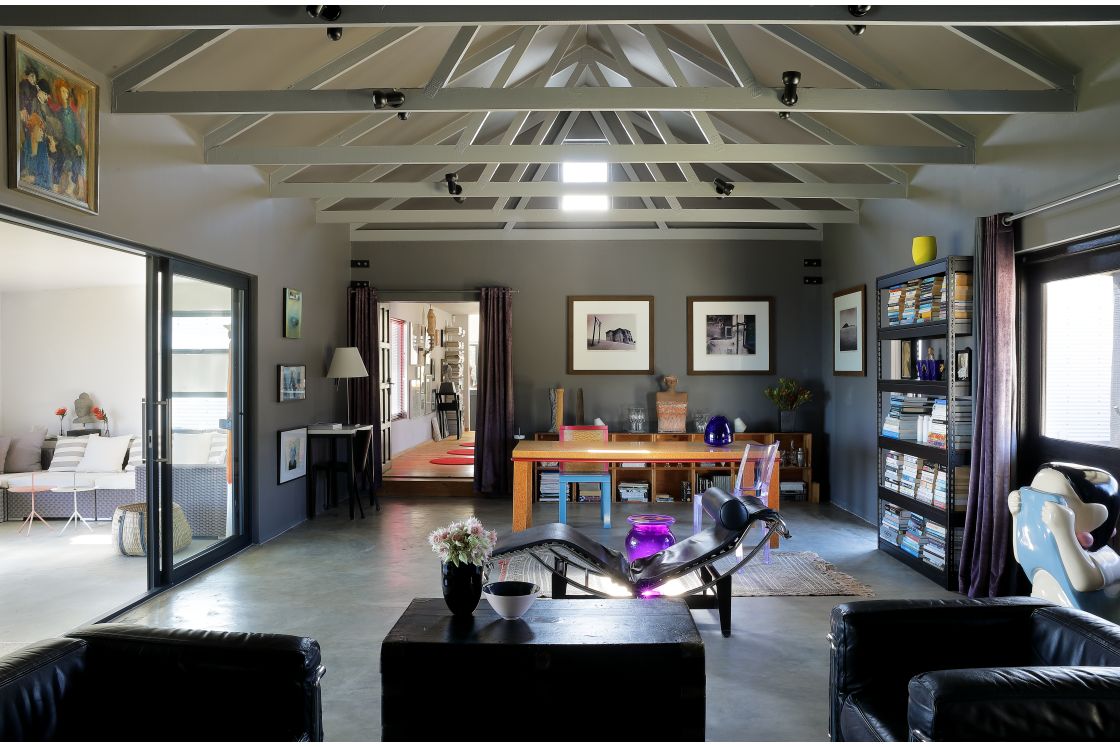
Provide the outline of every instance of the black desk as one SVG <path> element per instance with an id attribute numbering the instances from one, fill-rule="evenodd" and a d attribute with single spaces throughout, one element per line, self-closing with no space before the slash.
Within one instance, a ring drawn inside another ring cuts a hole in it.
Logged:
<path id="1" fill-rule="evenodd" d="M 331 466 L 338 464 L 338 446 L 340 442 L 346 444 L 347 453 L 348 489 L 354 498 L 350 506 L 350 519 L 354 518 L 353 504 L 358 503 L 360 511 L 360 497 L 357 492 L 357 475 L 355 441 L 357 434 L 362 431 L 371 431 L 373 426 L 358 425 L 337 429 L 308 427 L 308 449 L 307 462 L 308 466 L 307 485 L 307 515 L 310 520 L 316 516 L 315 494 L 316 480 L 312 469 L 315 463 L 313 456 L 313 446 L 316 440 L 324 439 L 329 442 Z M 335 504 L 335 474 L 328 471 L 328 503 Z M 377 501 L 372 483 L 372 455 L 367 462 L 367 470 L 371 493 L 371 505 Z"/>
<path id="2" fill-rule="evenodd" d="M 602 740 L 703 741 L 705 732 L 705 667 L 703 642 L 685 602 L 675 599 L 563 600 L 539 599 L 521 621 L 502 621 L 483 598 L 471 619 L 456 620 L 441 599 L 414 599 L 383 641 L 381 652 L 382 696 L 382 740 L 442 740 L 531 741 Z"/>

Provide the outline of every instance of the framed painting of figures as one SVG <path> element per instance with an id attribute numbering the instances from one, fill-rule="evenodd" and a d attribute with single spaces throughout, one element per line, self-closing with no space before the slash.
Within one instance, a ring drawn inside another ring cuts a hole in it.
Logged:
<path id="1" fill-rule="evenodd" d="M 97 214 L 99 88 L 94 82 L 12 35 L 7 36 L 8 115 L 7 119 L 9 187 L 91 213 Z"/>

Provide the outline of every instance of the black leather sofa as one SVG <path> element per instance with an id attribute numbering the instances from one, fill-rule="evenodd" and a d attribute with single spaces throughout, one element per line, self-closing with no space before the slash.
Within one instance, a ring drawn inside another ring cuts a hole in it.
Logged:
<path id="1" fill-rule="evenodd" d="M 275 634 L 156 629 L 132 625 L 108 624 L 84 627 L 63 637 L 41 641 L 0 659 L 0 741 L 322 741 L 320 679 L 324 673 L 319 646 L 314 639 Z"/>
<path id="2" fill-rule="evenodd" d="M 991 599 L 909 600 L 860 601 L 834 607 L 831 618 L 830 737 L 834 741 L 1120 740 L 1120 626 L 1083 612 L 1029 597 Z"/>

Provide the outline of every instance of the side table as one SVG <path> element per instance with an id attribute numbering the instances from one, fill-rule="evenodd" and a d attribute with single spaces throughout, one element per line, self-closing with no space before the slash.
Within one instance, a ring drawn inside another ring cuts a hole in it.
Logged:
<path id="1" fill-rule="evenodd" d="M 33 482 L 31 485 L 23 486 L 11 486 L 7 489 L 9 493 L 20 494 L 29 494 L 31 497 L 31 503 L 30 510 L 26 518 L 22 522 L 17 534 L 26 532 L 27 536 L 30 537 L 30 530 L 33 523 L 34 519 L 39 519 L 49 530 L 50 526 L 47 522 L 37 511 L 35 505 L 35 500 L 36 494 L 44 492 L 49 492 L 51 488 L 35 486 Z"/>
<path id="2" fill-rule="evenodd" d="M 94 504 L 94 514 L 93 521 L 97 522 L 97 488 L 96 484 L 83 483 L 69 486 L 58 487 L 51 489 L 51 492 L 58 493 L 72 493 L 73 497 L 73 510 L 66 523 L 59 532 L 61 536 L 68 528 L 71 522 L 83 524 L 90 532 L 94 531 L 87 521 L 80 513 L 78 507 L 78 493 L 93 492 Z"/>

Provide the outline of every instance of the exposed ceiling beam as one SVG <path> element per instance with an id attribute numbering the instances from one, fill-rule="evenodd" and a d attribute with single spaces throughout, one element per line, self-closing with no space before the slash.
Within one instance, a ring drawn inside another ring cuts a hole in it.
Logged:
<path id="1" fill-rule="evenodd" d="M 119 94 L 139 87 L 153 80 L 233 33 L 231 29 L 207 29 L 188 33 L 146 58 L 122 71 L 112 78 L 111 87 L 114 98 Z"/>
<path id="2" fill-rule="evenodd" d="M 465 197 L 535 198 L 540 197 L 557 197 L 573 194 L 604 194 L 614 197 L 661 197 L 716 198 L 713 186 L 706 182 L 663 182 L 641 181 L 598 183 L 565 183 L 550 181 L 526 182 L 460 182 Z M 373 199 L 400 197 L 406 199 L 447 196 L 446 181 L 439 180 L 423 182 L 287 182 L 273 185 L 270 190 L 273 197 L 322 197 L 340 199 L 366 198 Z M 903 184 L 767 182 L 736 181 L 734 192 L 726 199 L 760 198 L 835 199 L 839 198 L 862 199 L 905 198 L 908 190 Z"/>
<path id="3" fill-rule="evenodd" d="M 702 6 L 645 4 L 625 5 L 532 5 L 396 4 L 392 5 L 345 5 L 342 17 L 329 25 L 347 27 L 417 25 L 426 26 L 566 24 L 631 24 L 635 23 L 696 24 L 813 24 L 846 25 L 856 22 L 844 6 L 760 6 L 732 4 Z M 0 24 L 8 29 L 134 30 L 291 27 L 326 27 L 321 20 L 309 17 L 302 6 L 156 6 L 69 6 L 62 12 L 58 7 L 33 5 L 6 7 L 0 15 Z M 1120 24 L 1120 9 L 1114 6 L 1017 3 L 1005 5 L 909 5 L 875 6 L 857 22 L 866 25 L 1011 25 L 1038 26 Z"/>
<path id="4" fill-rule="evenodd" d="M 459 30 L 448 46 L 444 54 L 424 89 L 429 96 L 434 96 L 449 83 L 459 65 L 462 61 L 468 48 L 479 30 L 479 26 L 465 26 Z"/>
<path id="5" fill-rule="evenodd" d="M 814 40 L 787 26 L 776 25 L 760 27 L 765 31 L 803 53 L 824 66 L 865 89 L 878 90 L 893 90 L 892 88 L 857 66 L 851 63 Z M 913 118 L 939 134 L 967 148 L 974 148 L 975 138 L 971 133 L 941 117 L 931 114 L 912 114 Z"/>
<path id="6" fill-rule="evenodd" d="M 789 119 L 789 123 L 808 132 L 824 142 L 833 145 L 855 145 L 854 141 L 842 135 L 811 116 L 798 113 L 792 113 Z M 908 183 L 909 179 L 908 173 L 896 166 L 886 164 L 869 164 L 867 166 L 878 173 L 896 182 L 904 184 Z M 962 149 L 970 159 L 974 159 L 974 151 L 970 148 Z"/>
<path id="7" fill-rule="evenodd" d="M 771 89 L 771 95 L 744 96 L 741 89 L 725 87 L 666 88 L 668 87 L 541 89 L 444 88 L 432 94 L 422 89 L 401 89 L 407 99 L 398 111 L 420 112 L 541 111 L 789 111 L 834 113 L 971 114 L 1008 114 L 1026 112 L 1061 112 L 1077 110 L 1074 94 L 1064 91 L 918 90 L 886 89 L 844 89 L 800 88 L 798 105 L 788 108 L 778 100 L 779 89 Z M 113 110 L 119 113 L 214 114 L 277 113 L 367 113 L 373 110 L 372 89 L 301 91 L 146 91 L 121 93 Z"/>
<path id="8" fill-rule="evenodd" d="M 688 81 L 669 48 L 663 35 L 656 25 L 649 24 L 641 26 L 641 30 L 663 67 L 671 78 L 674 87 L 683 88 L 690 86 Z M 722 139 L 706 111 L 689 112 L 705 138 L 708 143 L 720 143 Z"/>
<path id="9" fill-rule="evenodd" d="M 620 142 L 600 112 L 593 112 L 592 115 L 601 132 L 609 144 L 615 145 Z M 629 113 L 623 113 L 618 116 L 628 143 L 642 142 L 629 118 Z M 620 165 L 631 183 L 638 183 L 642 180 L 633 164 L 626 163 Z M 644 164 L 654 182 L 664 182 L 664 176 L 658 164 Z M 657 205 L 651 199 L 652 195 L 643 195 L 639 198 L 646 209 L 656 209 Z M 671 209 L 681 209 L 681 204 L 675 195 L 668 195 L 665 199 Z M 656 225 L 660 229 L 665 229 L 668 225 L 663 221 L 657 221 Z M 600 76 L 602 71 L 596 70 Z"/>
<path id="10" fill-rule="evenodd" d="M 666 240 L 692 241 L 711 240 L 762 241 L 821 241 L 824 233 L 818 229 L 703 228 L 670 228 L 665 230 L 640 228 L 597 228 L 521 229 L 510 230 L 496 229 L 350 229 L 350 240 L 354 242 L 379 242 L 452 241 L 457 244 L 473 241 L 517 241 L 522 242 L 545 241 L 635 241 Z"/>
<path id="11" fill-rule="evenodd" d="M 963 149 L 954 147 L 772 144 L 725 144 L 592 145 L 580 144 L 550 145 L 479 145 L 463 147 L 440 145 L 324 146 L 222 146 L 206 152 L 206 163 L 233 165 L 332 165 L 492 163 L 559 163 L 565 161 L 606 161 L 612 163 L 664 163 L 669 162 L 714 163 L 881 164 L 950 164 L 971 163 L 973 158 Z"/>
<path id="12" fill-rule="evenodd" d="M 555 113 L 552 121 L 540 129 L 533 139 L 533 145 L 541 145 L 547 138 L 551 144 L 562 143 L 570 132 L 579 117 L 576 113 L 569 112 L 564 115 L 564 120 L 554 133 L 552 129 L 556 122 L 561 117 L 561 113 Z M 510 180 L 512 182 L 521 182 L 531 164 L 517 164 Z M 534 183 L 542 181 L 547 169 L 544 164 L 536 164 L 536 168 L 529 182 Z M 527 200 L 523 197 L 516 197 L 513 203 L 513 210 L 521 208 Z M 505 209 L 505 205 L 502 200 L 497 200 L 493 208 L 494 212 Z M 585 68 L 582 64 L 578 72 L 568 83 L 574 85 Z M 516 222 L 510 221 L 503 226 L 503 230 L 510 231 L 514 229 Z"/>
<path id="13" fill-rule="evenodd" d="M 952 26 L 948 29 L 1042 83 L 1059 89 L 1073 91 L 1076 87 L 1076 73 L 1047 58 L 996 29 L 980 27 L 958 27 Z"/>
<path id="14" fill-rule="evenodd" d="M 388 29 L 344 54 L 290 85 L 288 90 L 316 90 L 368 61 L 377 55 L 418 31 L 419 27 L 398 27 Z M 207 133 L 204 140 L 204 147 L 209 148 L 218 146 L 246 132 L 268 118 L 269 114 L 248 114 L 236 117 Z"/>
<path id="15" fill-rule="evenodd" d="M 855 211 L 833 210 L 738 209 L 734 208 L 718 209 L 695 208 L 669 209 L 613 209 L 601 212 L 589 211 L 568 211 L 560 209 L 529 209 L 496 211 L 453 207 L 449 209 L 431 209 L 397 210 L 384 212 L 372 210 L 317 211 L 316 221 L 320 223 L 384 224 L 485 223 L 513 221 L 519 223 L 533 222 L 542 223 L 638 223 L 662 220 L 680 223 L 858 223 L 859 213 Z"/>

